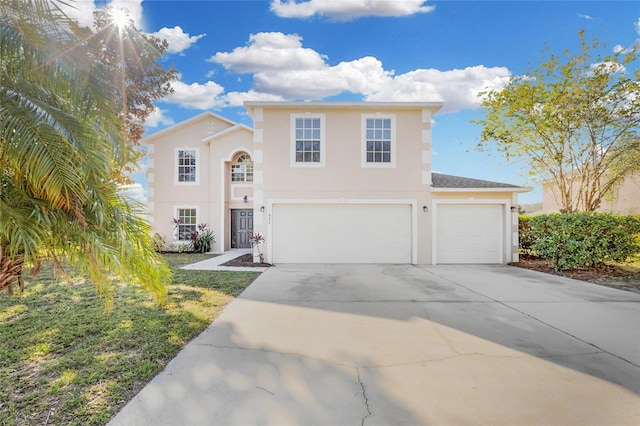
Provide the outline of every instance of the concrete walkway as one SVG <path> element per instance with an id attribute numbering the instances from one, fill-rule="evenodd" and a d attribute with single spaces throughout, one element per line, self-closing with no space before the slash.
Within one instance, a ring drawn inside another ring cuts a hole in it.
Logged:
<path id="1" fill-rule="evenodd" d="M 234 259 L 245 254 L 252 253 L 252 249 L 232 249 L 217 256 L 203 261 L 183 266 L 181 269 L 194 270 L 204 270 L 227 271 L 240 271 L 263 272 L 269 268 L 263 267 L 235 267 L 223 266 L 222 264 Z"/>
<path id="2" fill-rule="evenodd" d="M 407 265 L 280 265 L 268 269 L 235 300 L 207 330 L 195 339 L 112 420 L 111 425 L 447 425 L 468 424 L 517 425 L 640 425 L 640 295 L 507 266 L 442 266 L 421 268 Z"/>

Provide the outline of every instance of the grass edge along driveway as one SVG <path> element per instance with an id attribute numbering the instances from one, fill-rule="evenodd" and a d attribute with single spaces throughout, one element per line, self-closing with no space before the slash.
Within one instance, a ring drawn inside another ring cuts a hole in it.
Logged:
<path id="1" fill-rule="evenodd" d="M 82 278 L 74 277 L 69 280 L 54 279 L 50 270 L 43 269 L 36 279 L 26 274 L 26 289 L 22 297 L 0 294 L 0 425 L 65 424 L 76 425 L 105 424 L 193 338 L 203 331 L 236 296 L 260 274 L 253 272 L 195 271 L 177 269 L 182 265 L 202 260 L 212 256 L 188 254 L 166 254 L 166 258 L 175 274 L 169 287 L 166 307 L 157 306 L 148 294 L 137 286 L 117 285 L 114 308 L 106 312 L 102 299 L 96 295 L 93 286 Z"/>

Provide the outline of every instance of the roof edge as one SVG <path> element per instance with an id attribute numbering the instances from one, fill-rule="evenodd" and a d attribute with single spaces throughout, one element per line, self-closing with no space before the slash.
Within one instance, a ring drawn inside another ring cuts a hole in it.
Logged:
<path id="1" fill-rule="evenodd" d="M 400 102 L 386 101 L 378 102 L 356 101 L 343 101 L 345 102 L 333 101 L 326 102 L 324 101 L 312 102 L 304 101 L 245 101 L 244 105 L 246 109 L 262 108 L 266 107 L 275 108 L 294 108 L 304 107 L 310 109 L 316 109 L 320 108 L 329 109 L 377 109 L 381 108 L 404 109 L 425 109 L 438 110 L 442 108 L 443 102 Z"/>
<path id="2" fill-rule="evenodd" d="M 143 145 L 148 142 L 185 127 L 193 123 L 203 119 L 207 117 L 212 117 L 223 121 L 228 123 L 232 125 L 232 127 L 239 124 L 227 118 L 209 111 L 205 111 L 193 117 L 191 117 L 178 123 L 172 125 L 142 138 L 139 141 L 141 145 Z"/>
<path id="3" fill-rule="evenodd" d="M 236 124 L 226 129 L 214 134 L 209 135 L 201 140 L 202 143 L 208 143 L 216 139 L 243 129 L 253 133 L 254 129 L 251 128 L 241 123 L 236 123 Z"/>
<path id="4" fill-rule="evenodd" d="M 471 192 L 485 193 L 490 192 L 518 192 L 520 193 L 529 192 L 534 189 L 531 187 L 521 187 L 516 186 L 512 187 L 501 187 L 473 188 L 435 188 L 431 187 L 431 192 L 436 193 L 454 192 L 458 193 Z"/>
<path id="5" fill-rule="evenodd" d="M 477 192 L 499 191 L 502 192 L 526 192 L 531 189 L 517 185 L 507 183 L 484 180 L 485 179 L 472 178 L 446 174 L 438 172 L 431 172 L 432 180 L 431 187 L 434 192 L 463 192 L 471 190 Z"/>

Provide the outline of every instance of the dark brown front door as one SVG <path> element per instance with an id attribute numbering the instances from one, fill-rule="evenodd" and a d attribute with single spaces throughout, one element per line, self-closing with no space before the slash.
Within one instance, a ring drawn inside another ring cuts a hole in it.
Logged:
<path id="1" fill-rule="evenodd" d="M 253 231 L 253 209 L 231 209 L 231 248 L 250 248 L 251 246 L 249 240 Z"/>

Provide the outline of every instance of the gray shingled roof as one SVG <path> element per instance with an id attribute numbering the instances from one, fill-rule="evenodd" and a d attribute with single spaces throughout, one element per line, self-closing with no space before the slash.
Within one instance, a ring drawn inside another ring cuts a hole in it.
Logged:
<path id="1" fill-rule="evenodd" d="M 465 189 L 484 188 L 520 188 L 519 186 L 510 184 L 489 181 L 463 177 L 448 175 L 440 173 L 432 172 L 432 188 L 461 188 Z"/>

